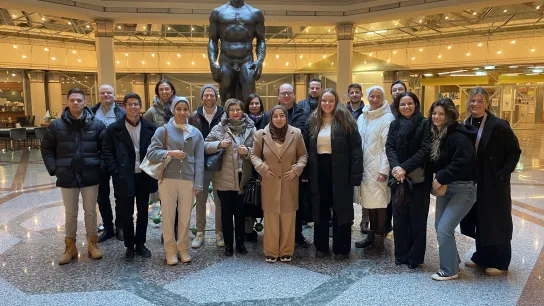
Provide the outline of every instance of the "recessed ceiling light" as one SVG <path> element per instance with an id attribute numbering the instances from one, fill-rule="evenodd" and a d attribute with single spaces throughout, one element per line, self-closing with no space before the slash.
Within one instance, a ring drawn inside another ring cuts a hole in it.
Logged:
<path id="1" fill-rule="evenodd" d="M 86 28 L 90 28 L 90 25 L 86 25 Z"/>
<path id="2" fill-rule="evenodd" d="M 76 60 L 81 63 L 83 61 L 80 59 Z"/>
<path id="3" fill-rule="evenodd" d="M 472 53 L 468 52 L 467 51 L 466 56 L 470 56 L 471 54 Z"/>
<path id="4" fill-rule="evenodd" d="M 509 66 L 509 68 L 514 69 L 518 68 L 518 66 Z"/>
<path id="5" fill-rule="evenodd" d="M 488 70 L 492 70 L 495 69 L 495 66 L 489 65 L 491 66 L 484 66 L 484 69 Z"/>
<path id="6" fill-rule="evenodd" d="M 170 65 L 172 63 L 169 61 L 167 61 L 167 64 Z"/>
<path id="7" fill-rule="evenodd" d="M 16 49 L 19 47 L 17 45 L 13 45 L 13 48 Z"/>
<path id="8" fill-rule="evenodd" d="M 438 57 L 440 60 L 442 57 L 442 55 L 439 54 Z"/>
<path id="9" fill-rule="evenodd" d="M 289 66 L 289 62 L 286 62 L 285 65 L 288 66 Z"/>
<path id="10" fill-rule="evenodd" d="M 544 71 L 543 69 L 535 69 L 531 70 L 533 73 L 543 73 Z"/>
<path id="11" fill-rule="evenodd" d="M 533 48 L 529 51 L 534 52 L 535 52 L 535 49 Z"/>
<path id="12" fill-rule="evenodd" d="M 117 28 L 120 30 L 123 28 L 119 25 Z"/>
<path id="13" fill-rule="evenodd" d="M 125 56 L 128 57 L 129 55 L 128 51 L 126 54 L 125 52 Z"/>
<path id="14" fill-rule="evenodd" d="M 182 57 L 181 56 L 181 54 L 179 53 L 177 53 L 178 58 Z"/>
<path id="15" fill-rule="evenodd" d="M 26 55 L 22 55 L 22 58 L 25 59 L 28 57 Z"/>
<path id="16" fill-rule="evenodd" d="M 449 50 L 452 48 L 451 45 L 448 45 L 447 48 Z"/>
<path id="17" fill-rule="evenodd" d="M 77 51 L 76 50 L 72 50 L 72 53 L 75 54 L 76 54 Z"/>
<path id="18" fill-rule="evenodd" d="M 502 12 L 506 13 L 508 10 L 506 9 Z"/>
<path id="19" fill-rule="evenodd" d="M 477 16 L 477 12 L 473 12 L 474 17 L 476 14 Z"/>
<path id="20" fill-rule="evenodd" d="M 151 56 L 154 57 L 155 57 L 155 53 L 152 53 Z"/>
<path id="21" fill-rule="evenodd" d="M 41 20 L 44 21 L 47 19 L 44 17 L 42 17 Z"/>
<path id="22" fill-rule="evenodd" d="M 396 54 L 398 52 L 395 50 L 394 49 L 393 54 Z"/>
<path id="23" fill-rule="evenodd" d="M 167 30 L 171 30 L 171 27 L 168 27 Z"/>
<path id="24" fill-rule="evenodd" d="M 12 17 L 13 18 L 17 18 L 17 15 L 13 14 Z"/>
<path id="25" fill-rule="evenodd" d="M 308 66 L 312 66 L 312 62 L 310 62 L 309 61 Z"/>
<path id="26" fill-rule="evenodd" d="M 118 64 L 121 62 L 118 60 L 115 62 Z"/>
<path id="27" fill-rule="evenodd" d="M 430 77 L 434 75 L 431 73 L 427 73 L 422 75 L 426 76 L 424 77 Z"/>
<path id="28" fill-rule="evenodd" d="M 54 57 L 51 58 L 53 61 L 57 59 Z"/>
<path id="29" fill-rule="evenodd" d="M 390 62 L 390 59 L 387 59 L 387 62 Z"/>
<path id="30" fill-rule="evenodd" d="M 50 50 L 48 49 L 50 48 L 44 47 L 44 51 L 46 51 L 46 52 Z"/>
<path id="31" fill-rule="evenodd" d="M 421 48 L 420 47 L 419 52 L 422 52 L 423 50 L 423 48 Z"/>
<path id="32" fill-rule="evenodd" d="M 511 44 L 515 44 L 516 42 L 516 40 L 512 40 L 511 43 Z"/>
<path id="33" fill-rule="evenodd" d="M 413 57 L 411 58 L 413 62 L 416 58 L 414 57 Z"/>
<path id="34" fill-rule="evenodd" d="M 141 61 L 142 64 L 145 64 L 145 61 Z"/>
<path id="35" fill-rule="evenodd" d="M 279 57 L 280 57 L 277 53 L 275 57 L 277 58 L 275 59 L 279 59 Z"/>
<path id="36" fill-rule="evenodd" d="M 497 54 L 500 54 L 498 55 L 502 54 L 502 52 L 500 49 L 498 52 L 497 50 Z"/>
<path id="37" fill-rule="evenodd" d="M 73 24 L 69 21 L 68 20 L 68 25 L 72 25 Z"/>
<path id="38" fill-rule="evenodd" d="M 483 43 L 478 43 L 478 47 L 482 47 L 483 45 Z"/>

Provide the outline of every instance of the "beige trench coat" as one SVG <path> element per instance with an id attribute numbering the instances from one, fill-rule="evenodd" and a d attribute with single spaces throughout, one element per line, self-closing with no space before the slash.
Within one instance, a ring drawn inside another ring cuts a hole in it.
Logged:
<path id="1" fill-rule="evenodd" d="M 268 124 L 264 129 L 260 130 L 255 133 L 254 143 L 251 160 L 256 170 L 261 176 L 262 207 L 264 212 L 275 214 L 294 212 L 298 209 L 299 176 L 302 174 L 303 170 L 306 165 L 308 156 L 301 132 L 298 128 L 290 126 L 288 128 L 285 141 L 279 153 L 276 145 L 271 136 Z M 290 180 L 283 179 L 284 174 L 292 169 L 296 172 L 297 177 Z M 265 178 L 268 168 L 277 176 L 273 179 Z"/>

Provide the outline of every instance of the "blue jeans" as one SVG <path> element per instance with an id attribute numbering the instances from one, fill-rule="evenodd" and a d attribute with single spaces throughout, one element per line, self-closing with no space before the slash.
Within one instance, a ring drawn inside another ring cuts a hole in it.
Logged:
<path id="1" fill-rule="evenodd" d="M 439 247 L 440 270 L 451 276 L 458 273 L 460 260 L 458 255 L 454 233 L 456 228 L 471 209 L 476 200 L 476 185 L 471 181 L 458 181 L 448 185 L 447 191 L 445 195 L 437 198 L 436 202 L 435 225 Z"/>

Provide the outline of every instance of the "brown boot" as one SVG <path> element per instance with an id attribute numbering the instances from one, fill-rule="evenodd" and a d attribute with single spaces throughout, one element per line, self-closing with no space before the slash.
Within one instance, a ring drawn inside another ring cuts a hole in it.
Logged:
<path id="1" fill-rule="evenodd" d="M 103 252 L 98 248 L 97 243 L 98 238 L 97 235 L 93 235 L 90 239 L 88 239 L 88 256 L 94 259 L 101 259 L 103 256 Z"/>
<path id="2" fill-rule="evenodd" d="M 384 235 L 375 235 L 374 239 L 370 247 L 367 248 L 363 250 L 364 254 L 370 255 L 374 255 L 382 253 L 384 250 Z"/>
<path id="3" fill-rule="evenodd" d="M 78 252 L 77 248 L 75 244 L 76 240 L 74 239 L 69 238 L 65 238 L 65 243 L 66 247 L 65 248 L 65 252 L 63 253 L 59 259 L 59 265 L 62 265 L 70 263 L 73 259 L 78 257 Z"/>

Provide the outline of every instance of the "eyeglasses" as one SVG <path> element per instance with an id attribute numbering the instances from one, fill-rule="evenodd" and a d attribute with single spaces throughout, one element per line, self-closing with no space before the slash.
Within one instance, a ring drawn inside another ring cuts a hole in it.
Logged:
<path id="1" fill-rule="evenodd" d="M 295 93 L 293 92 L 282 92 L 284 93 L 279 93 L 279 96 L 287 97 L 292 95 Z"/>
<path id="2" fill-rule="evenodd" d="M 234 113 L 243 112 L 241 109 L 229 109 L 229 113 Z"/>
<path id="3" fill-rule="evenodd" d="M 130 104 L 126 104 L 126 107 L 129 108 L 139 108 L 141 107 L 140 104 L 136 103 L 132 103 Z"/>

